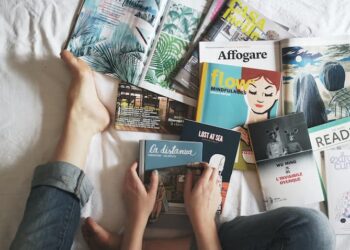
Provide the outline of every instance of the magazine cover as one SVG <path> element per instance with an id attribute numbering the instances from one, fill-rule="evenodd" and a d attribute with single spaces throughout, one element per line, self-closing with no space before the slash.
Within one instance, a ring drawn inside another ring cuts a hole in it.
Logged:
<path id="1" fill-rule="evenodd" d="M 167 4 L 167 0 L 161 0 L 157 1 L 153 0 L 142 1 L 128 0 L 119 1 L 99 0 L 85 0 L 67 45 L 67 49 L 71 51 L 74 55 L 86 61 L 94 70 L 133 84 L 138 85 L 142 71 L 152 44 L 155 37 L 156 31 Z"/>
<path id="2" fill-rule="evenodd" d="M 325 153 L 327 184 L 327 194 L 328 214 L 330 222 L 334 229 L 336 234 L 350 234 L 350 188 L 349 184 L 350 174 L 350 150 L 338 148 L 339 149 L 334 149 L 326 150 Z"/>
<path id="3" fill-rule="evenodd" d="M 207 124 L 237 131 L 241 133 L 241 138 L 234 168 L 242 170 L 255 169 L 255 161 L 253 153 L 250 147 L 250 141 L 247 130 L 247 124 L 256 122 L 268 119 L 277 115 L 281 76 L 280 72 L 225 65 L 210 63 L 203 63 L 200 90 L 196 117 L 196 121 Z"/>
<path id="4" fill-rule="evenodd" d="M 349 116 L 350 106 L 350 37 L 337 37 L 335 38 L 314 38 L 300 39 L 296 38 L 281 42 L 282 54 L 283 86 L 284 92 L 283 96 L 284 100 L 283 107 L 285 114 L 296 112 L 304 112 L 308 127 L 312 127 L 332 121 L 341 118 Z"/>
<path id="5" fill-rule="evenodd" d="M 190 120 L 185 120 L 185 121 L 181 136 L 181 140 L 188 141 L 197 141 L 203 143 L 203 161 L 208 162 L 210 166 L 218 169 L 220 178 L 222 202 L 219 212 L 223 209 L 234 164 L 240 139 L 240 133 L 230 130 L 217 127 L 195 122 Z"/>
<path id="6" fill-rule="evenodd" d="M 184 119 L 193 119 L 195 114 L 195 108 L 159 95 L 144 89 L 125 83 L 120 83 L 117 99 L 115 122 L 115 128 L 119 130 L 160 133 L 167 134 L 180 134 L 184 123 Z"/>
<path id="7" fill-rule="evenodd" d="M 204 35 L 202 40 L 207 41 L 227 42 L 231 41 L 266 40 L 277 40 L 292 37 L 285 29 L 270 20 L 243 1 L 239 0 L 228 0 L 222 7 L 216 20 L 212 24 L 205 35 Z M 187 88 L 192 85 L 199 85 L 199 79 L 198 75 L 199 71 L 199 60 L 198 49 L 196 49 L 183 67 L 178 72 L 174 79 L 180 84 Z"/>
<path id="8" fill-rule="evenodd" d="M 269 210 L 284 206 L 297 206 L 319 202 L 324 200 L 321 182 L 316 163 L 313 157 L 312 147 L 309 139 L 307 127 L 303 113 L 297 113 L 286 116 L 272 119 L 248 125 L 248 128 L 255 156 L 258 173 L 267 210 Z"/>
<path id="9" fill-rule="evenodd" d="M 326 180 L 325 170 L 326 168 L 324 154 L 326 150 L 339 146 L 350 143 L 350 116 L 345 118 L 339 119 L 331 122 L 313 127 L 308 129 L 309 134 L 315 159 L 317 163 L 319 170 L 322 174 L 323 180 Z"/>
<path id="10" fill-rule="evenodd" d="M 161 140 L 140 140 L 139 175 L 144 182 L 146 186 L 150 183 L 150 177 L 153 170 L 158 170 L 159 176 L 159 182 L 156 201 L 153 211 L 149 219 L 149 223 L 155 223 L 158 219 L 161 213 L 171 215 L 184 215 L 185 213 L 183 194 L 185 177 L 188 168 L 185 166 L 192 166 L 201 162 L 202 162 L 202 142 L 177 141 Z M 200 168 L 191 167 L 196 175 L 200 175 L 201 172 Z"/>

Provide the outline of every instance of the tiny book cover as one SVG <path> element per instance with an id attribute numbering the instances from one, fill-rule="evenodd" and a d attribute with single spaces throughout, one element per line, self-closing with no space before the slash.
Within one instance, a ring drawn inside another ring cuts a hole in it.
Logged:
<path id="1" fill-rule="evenodd" d="M 185 215 L 184 201 L 183 194 L 187 166 L 192 166 L 202 161 L 202 152 L 203 146 L 202 142 L 181 141 L 163 140 L 141 140 L 140 143 L 139 170 L 139 176 L 146 186 L 149 184 L 151 174 L 153 170 L 158 170 L 159 178 L 159 183 L 156 201 L 153 211 L 149 219 L 150 224 L 157 222 L 159 218 L 162 221 L 166 221 L 167 217 L 172 221 L 175 215 Z M 198 167 L 193 169 L 195 175 L 200 175 L 201 171 Z"/>
<path id="2" fill-rule="evenodd" d="M 327 192 L 328 214 L 330 222 L 334 229 L 336 234 L 350 234 L 350 188 L 349 184 L 350 176 L 350 152 L 348 144 L 345 150 L 341 146 L 334 149 L 330 149 L 325 151 L 326 172 L 327 188 Z"/>
<path id="3" fill-rule="evenodd" d="M 341 146 L 345 144 L 349 144 L 350 140 L 350 117 L 346 117 L 316 126 L 308 129 L 309 134 L 314 156 L 319 170 L 324 181 L 326 178 L 325 171 L 326 167 L 325 158 L 325 152 L 326 150 Z"/>
<path id="4" fill-rule="evenodd" d="M 252 143 L 252 147 L 255 155 L 256 163 L 266 209 L 269 210 L 284 206 L 301 206 L 307 204 L 319 202 L 324 200 L 321 180 L 313 154 L 306 123 L 303 113 L 297 113 L 286 116 L 276 118 L 248 125 L 248 129 Z"/>
<path id="5" fill-rule="evenodd" d="M 196 121 L 207 124 L 237 131 L 241 133 L 241 140 L 238 151 L 234 168 L 241 170 L 255 170 L 255 162 L 254 155 L 252 151 L 247 129 L 247 124 L 265 120 L 276 116 L 278 111 L 278 103 L 280 95 L 281 76 L 281 72 L 235 66 L 212 63 L 203 63 L 202 72 L 196 117 Z"/>
<path id="6" fill-rule="evenodd" d="M 208 162 L 210 166 L 218 168 L 221 185 L 222 204 L 219 210 L 220 212 L 223 208 L 231 176 L 240 139 L 240 133 L 235 131 L 199 123 L 189 120 L 185 120 L 181 136 L 181 140 L 188 141 L 197 141 L 203 143 L 203 161 Z"/>

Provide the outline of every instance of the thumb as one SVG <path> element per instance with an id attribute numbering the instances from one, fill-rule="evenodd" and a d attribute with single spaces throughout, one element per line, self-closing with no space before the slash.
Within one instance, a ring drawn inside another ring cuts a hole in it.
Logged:
<path id="1" fill-rule="evenodd" d="M 78 59 L 70 52 L 67 50 L 65 50 L 60 53 L 62 59 L 71 71 L 72 73 L 76 73 L 77 72 L 79 67 L 78 63 Z"/>
<path id="2" fill-rule="evenodd" d="M 155 199 L 157 192 L 158 187 L 159 179 L 158 171 L 157 170 L 153 170 L 155 171 L 152 171 L 150 184 L 149 188 L 148 193 L 151 197 Z"/>
<path id="3" fill-rule="evenodd" d="M 189 198 L 192 190 L 192 188 L 193 176 L 192 171 L 188 170 L 187 174 L 186 175 L 184 187 L 184 196 L 186 200 L 188 196 Z"/>

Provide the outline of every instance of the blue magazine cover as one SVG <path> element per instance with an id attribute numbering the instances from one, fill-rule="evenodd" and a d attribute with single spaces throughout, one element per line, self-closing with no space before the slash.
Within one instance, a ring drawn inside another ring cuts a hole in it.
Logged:
<path id="1" fill-rule="evenodd" d="M 281 76 L 280 72 L 233 66 L 211 63 L 203 63 L 199 97 L 196 118 L 197 122 L 205 123 L 211 125 L 234 130 L 241 133 L 241 140 L 234 168 L 242 170 L 255 169 L 255 163 L 254 155 L 251 149 L 249 136 L 247 130 L 247 124 L 253 123 L 266 120 L 277 115 L 278 107 L 278 101 L 280 96 Z M 254 55 L 244 55 L 248 57 Z"/>

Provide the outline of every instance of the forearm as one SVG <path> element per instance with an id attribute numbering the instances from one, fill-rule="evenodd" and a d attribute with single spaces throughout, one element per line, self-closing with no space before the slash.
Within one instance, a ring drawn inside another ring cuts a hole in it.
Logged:
<path id="1" fill-rule="evenodd" d="M 68 113 L 67 118 L 65 124 L 64 130 L 61 137 L 56 149 L 55 154 L 52 160 L 55 161 L 62 161 L 70 163 L 82 169 L 84 167 L 89 147 L 93 134 L 90 129 L 84 126 L 84 121 L 78 119 L 76 111 L 70 110 Z"/>
<path id="2" fill-rule="evenodd" d="M 221 250 L 221 245 L 218 236 L 217 228 L 214 220 L 211 222 L 207 223 L 197 222 L 193 223 L 193 227 L 195 235 L 198 250 Z"/>
<path id="3" fill-rule="evenodd" d="M 142 248 L 142 242 L 145 229 L 147 223 L 147 219 L 134 219 L 136 220 L 130 222 L 126 227 L 123 238 L 121 250 L 141 250 Z"/>

